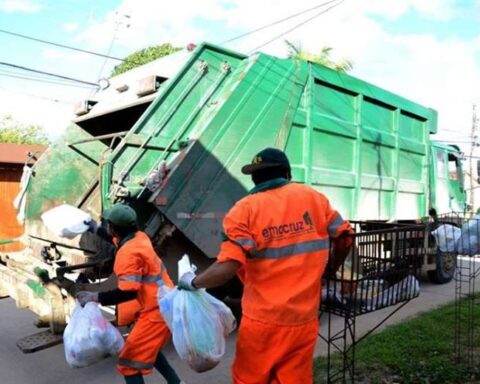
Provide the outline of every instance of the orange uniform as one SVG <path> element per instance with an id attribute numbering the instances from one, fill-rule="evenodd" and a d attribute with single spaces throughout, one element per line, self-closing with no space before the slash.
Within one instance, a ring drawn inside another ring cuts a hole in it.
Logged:
<path id="1" fill-rule="evenodd" d="M 137 299 L 118 304 L 118 313 L 119 325 L 126 325 L 135 321 L 135 325 L 128 337 L 119 357 L 118 369 L 122 375 L 126 376 L 138 374 L 150 374 L 159 350 L 166 344 L 170 336 L 170 332 L 159 311 L 157 299 L 157 290 L 163 285 L 173 288 L 173 284 L 161 260 L 154 250 L 150 240 L 144 232 L 137 231 L 133 237 L 125 239 L 120 245 L 115 258 L 114 271 L 118 280 L 118 288 L 124 291 L 137 291 Z"/>
<path id="2" fill-rule="evenodd" d="M 335 238 L 344 232 L 351 230 L 350 224 L 332 209 L 326 197 L 308 186 L 288 182 L 284 179 L 275 179 L 257 186 L 251 194 L 238 202 L 225 217 L 224 226 L 226 238 L 221 247 L 218 262 L 235 260 L 243 264 L 239 274 L 244 282 L 244 292 L 242 300 L 243 317 L 238 336 L 236 357 L 233 367 L 233 382 L 244 384 L 278 383 L 291 384 L 312 382 L 313 351 L 317 338 L 319 301 L 321 290 L 321 278 L 328 260 L 330 238 Z"/>

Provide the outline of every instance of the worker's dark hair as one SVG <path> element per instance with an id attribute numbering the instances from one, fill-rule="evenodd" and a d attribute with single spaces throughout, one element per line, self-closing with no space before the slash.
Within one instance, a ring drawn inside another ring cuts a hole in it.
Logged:
<path id="1" fill-rule="evenodd" d="M 126 227 L 122 226 L 118 226 L 110 222 L 109 223 L 114 233 L 121 239 L 138 231 L 138 227 L 136 223 L 130 225 Z"/>
<path id="2" fill-rule="evenodd" d="M 252 173 L 252 179 L 255 185 L 261 184 L 261 183 L 278 178 L 284 178 L 290 180 L 291 178 L 291 171 L 289 168 L 281 167 L 272 167 L 270 168 L 262 169 Z"/>

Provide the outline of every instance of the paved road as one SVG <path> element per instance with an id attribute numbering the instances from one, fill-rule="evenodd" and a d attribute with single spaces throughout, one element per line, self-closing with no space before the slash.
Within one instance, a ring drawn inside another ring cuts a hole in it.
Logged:
<path id="1" fill-rule="evenodd" d="M 0 305 L 0 384 L 106 384 L 123 383 L 123 379 L 116 374 L 114 358 L 109 358 L 93 366 L 81 369 L 70 369 L 66 364 L 62 345 L 32 354 L 23 354 L 16 346 L 16 341 L 20 338 L 34 333 L 38 331 L 33 325 L 34 317 L 30 312 L 16 309 L 13 301 L 9 299 L 2 299 Z M 421 296 L 412 301 L 388 321 L 386 325 L 395 323 L 422 311 L 426 311 L 439 305 L 454 300 L 454 283 L 440 286 L 434 285 L 426 281 L 421 281 Z M 212 371 L 198 375 L 192 371 L 177 357 L 171 345 L 166 350 L 168 358 L 187 383 L 204 384 L 225 384 L 230 382 L 230 375 L 229 371 L 234 351 L 235 340 L 233 335 L 228 341 L 226 358 Z M 363 334 L 375 325 L 389 313 L 392 309 L 387 309 L 357 318 L 357 335 Z M 146 383 L 163 383 L 164 381 L 158 373 L 146 377 Z M 319 339 L 317 354 L 325 353 L 325 344 Z M 334 326 L 338 327 L 342 320 L 336 319 Z M 322 325 L 325 330 L 325 318 L 322 316 Z"/>

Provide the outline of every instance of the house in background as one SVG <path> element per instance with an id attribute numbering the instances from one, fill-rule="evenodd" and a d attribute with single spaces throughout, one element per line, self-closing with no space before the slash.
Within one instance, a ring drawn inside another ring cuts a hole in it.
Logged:
<path id="1" fill-rule="evenodd" d="M 23 234 L 24 230 L 23 225 L 17 222 L 16 211 L 13 205 L 13 201 L 19 192 L 20 188 L 20 182 L 24 166 L 27 162 L 31 166 L 46 148 L 46 146 L 4 143 L 0 143 L 0 240 L 15 238 Z M 19 243 L 12 243 L 5 245 L 0 245 L 0 252 L 17 251 L 23 249 L 23 245 Z"/>

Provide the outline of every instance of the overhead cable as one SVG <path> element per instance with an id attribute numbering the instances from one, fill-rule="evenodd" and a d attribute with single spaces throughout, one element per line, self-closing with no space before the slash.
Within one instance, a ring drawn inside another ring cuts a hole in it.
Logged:
<path id="1" fill-rule="evenodd" d="M 12 73 L 0 71 L 0 76 L 25 80 L 38 82 L 51 84 L 63 86 L 73 87 L 77 88 L 90 89 L 93 87 L 91 86 L 83 85 L 70 82 L 69 83 L 60 81 L 50 80 L 42 77 L 38 77 Z"/>
<path id="2" fill-rule="evenodd" d="M 72 50 L 88 54 L 106 58 L 115 60 L 120 61 L 124 61 L 124 59 L 119 58 L 88 50 L 75 47 L 46 40 L 41 39 L 26 35 L 17 33 L 2 29 L 0 29 L 0 33 L 2 33 L 34 41 L 54 46 L 58 47 Z"/>
<path id="3" fill-rule="evenodd" d="M 98 87 L 99 85 L 95 83 L 82 80 L 65 76 L 52 73 L 34 69 L 14 64 L 4 62 L 0 62 L 0 66 L 5 66 L 23 70 L 26 71 L 40 74 L 52 77 L 70 81 L 82 84 Z"/>
<path id="4" fill-rule="evenodd" d="M 334 8 L 338 6 L 346 0 L 340 0 L 340 1 L 333 5 L 309 18 L 289 29 L 285 31 L 264 43 L 249 51 L 249 53 L 252 53 L 266 46 L 289 33 L 311 21 L 328 12 Z"/>
<path id="5" fill-rule="evenodd" d="M 8 93 L 24 95 L 29 97 L 36 98 L 40 99 L 57 103 L 68 104 L 74 104 L 73 102 L 59 99 L 52 98 L 44 96 L 32 94 L 24 92 L 16 91 L 2 87 L 0 87 L 0 90 Z"/>
<path id="6" fill-rule="evenodd" d="M 337 1 L 339 0 L 330 0 L 305 10 L 297 13 L 263 26 L 237 36 L 229 39 L 220 43 L 221 45 L 229 43 L 245 37 L 255 33 L 271 27 L 277 25 L 294 18 L 317 9 Z"/>

